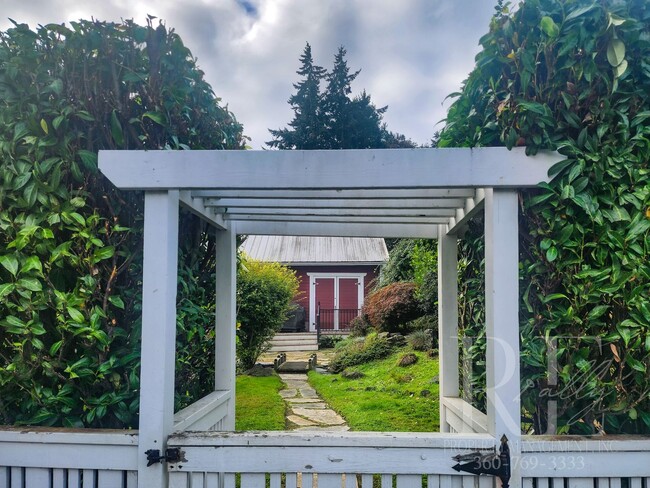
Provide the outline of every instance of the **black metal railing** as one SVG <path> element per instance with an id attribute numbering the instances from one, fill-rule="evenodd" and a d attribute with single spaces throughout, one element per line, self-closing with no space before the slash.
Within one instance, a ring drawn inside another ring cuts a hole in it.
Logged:
<path id="1" fill-rule="evenodd" d="M 350 324 L 353 319 L 359 316 L 360 309 L 325 309 L 320 307 L 320 304 L 318 304 L 316 316 L 316 329 L 319 340 L 321 334 L 324 334 L 340 332 L 348 332 L 351 328 Z"/>

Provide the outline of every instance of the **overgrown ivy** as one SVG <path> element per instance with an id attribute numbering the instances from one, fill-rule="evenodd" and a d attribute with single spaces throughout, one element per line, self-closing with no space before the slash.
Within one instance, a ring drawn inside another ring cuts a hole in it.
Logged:
<path id="1" fill-rule="evenodd" d="M 499 3 L 488 34 L 482 38 L 476 66 L 449 111 L 446 126 L 437 139 L 439 147 L 488 145 L 525 146 L 530 155 L 543 148 L 559 150 L 568 159 L 552 168 L 553 181 L 521 193 L 520 241 L 522 370 L 522 419 L 528 431 L 547 433 L 550 401 L 558 402 L 558 433 L 650 433 L 650 124 L 650 3 L 643 1 L 527 0 L 511 13 L 508 4 Z M 460 296 L 466 330 L 471 330 L 482 317 L 483 298 L 480 291 Z M 472 383 L 480 384 L 483 339 L 479 337 L 471 352 L 475 361 Z M 465 257 L 474 265 L 464 268 L 472 279 L 480 272 L 475 245 Z M 549 355 L 557 358 L 557 382 L 548 368 Z M 469 233 L 467 244 L 477 241 L 481 232 Z"/>
<path id="2" fill-rule="evenodd" d="M 142 240 L 142 193 L 117 191 L 97 170 L 98 149 L 240 149 L 244 144 L 241 127 L 227 109 L 222 107 L 178 35 L 162 26 L 140 26 L 132 22 L 114 23 L 79 21 L 67 26 L 52 24 L 33 30 L 20 23 L 0 34 L 0 423 L 106 427 L 136 427 L 138 409 Z M 211 374 L 195 372 L 210 362 L 212 326 L 214 287 L 212 242 L 197 220 L 185 215 L 181 218 L 182 240 L 180 257 L 178 365 L 179 405 L 211 389 Z"/>

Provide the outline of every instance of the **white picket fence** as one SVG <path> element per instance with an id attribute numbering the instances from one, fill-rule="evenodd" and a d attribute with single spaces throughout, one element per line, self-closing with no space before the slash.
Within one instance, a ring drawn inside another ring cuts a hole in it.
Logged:
<path id="1" fill-rule="evenodd" d="M 138 431 L 83 430 L 44 428 L 28 428 L 0 428 L 0 488 L 137 488 Z"/>
<path id="2" fill-rule="evenodd" d="M 178 432 L 169 438 L 168 446 L 181 449 L 181 461 L 167 464 L 170 488 L 379 488 L 490 488 L 495 485 L 493 477 L 468 475 L 454 472 L 452 456 L 477 451 L 488 452 L 494 448 L 495 440 L 489 434 L 284 432 L 241 433 L 210 432 Z M 139 455 L 137 431 L 76 431 L 63 429 L 1 428 L 0 433 L 0 488 L 131 488 L 137 486 L 137 463 Z M 520 457 L 510 461 L 520 467 L 522 488 L 650 488 L 650 439 L 646 437 L 614 436 L 602 438 L 523 436 Z M 520 484 L 514 479 L 510 483 L 515 486 Z"/>

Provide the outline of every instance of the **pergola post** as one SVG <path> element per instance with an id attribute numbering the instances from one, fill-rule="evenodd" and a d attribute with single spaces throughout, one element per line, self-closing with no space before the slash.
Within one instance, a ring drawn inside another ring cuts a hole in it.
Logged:
<path id="1" fill-rule="evenodd" d="M 222 422 L 220 430 L 227 431 L 235 431 L 235 389 L 236 355 L 235 343 L 236 331 L 236 234 L 230 225 L 227 230 L 216 230 L 216 300 L 215 345 L 215 390 L 230 391 L 230 397 L 228 401 L 227 413 Z"/>
<path id="2" fill-rule="evenodd" d="M 167 482 L 167 467 L 159 462 L 147 468 L 146 450 L 157 449 L 163 454 L 168 436 L 173 431 L 175 370 L 176 313 L 178 242 L 179 192 L 175 190 L 165 191 L 149 191 L 145 192 L 142 315 L 139 434 L 138 487 L 165 487 Z"/>
<path id="3" fill-rule="evenodd" d="M 457 272 L 458 260 L 457 254 L 458 250 L 457 236 L 447 234 L 446 227 L 441 225 L 439 229 L 438 242 L 438 301 L 439 369 L 440 421 L 440 432 L 450 432 L 449 425 L 446 420 L 446 409 L 444 403 L 444 397 L 459 397 L 459 377 L 458 310 L 458 276 Z"/>
<path id="4" fill-rule="evenodd" d="M 508 438 L 512 459 L 519 459 L 521 430 L 520 388 L 519 299 L 518 283 L 519 279 L 518 266 L 519 262 L 518 243 L 518 196 L 516 190 L 502 189 L 486 189 L 485 202 L 485 298 L 487 350 L 486 359 L 487 404 L 488 432 L 498 439 L 505 434 Z M 519 488 L 521 484 L 519 465 L 513 462 L 511 467 L 512 471 L 511 488 Z"/>

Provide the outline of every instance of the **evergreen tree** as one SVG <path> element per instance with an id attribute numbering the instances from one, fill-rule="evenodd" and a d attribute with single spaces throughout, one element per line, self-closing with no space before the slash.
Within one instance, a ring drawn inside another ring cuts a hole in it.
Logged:
<path id="1" fill-rule="evenodd" d="M 326 75 L 327 85 L 323 98 L 322 110 L 325 126 L 325 149 L 347 149 L 352 148 L 351 141 L 351 135 L 354 125 L 351 107 L 353 101 L 348 97 L 351 93 L 351 84 L 360 72 L 359 70 L 351 74 L 345 58 L 346 50 L 341 46 L 335 56 L 333 70 Z"/>
<path id="2" fill-rule="evenodd" d="M 314 64 L 309 43 L 308 42 L 300 59 L 302 64 L 297 73 L 303 77 L 301 82 L 294 84 L 296 93 L 290 97 L 289 102 L 294 111 L 294 117 L 287 128 L 270 131 L 274 139 L 267 143 L 270 147 L 280 149 L 350 149 L 416 147 L 414 143 L 401 134 L 389 132 L 382 118 L 388 107 L 377 108 L 372 102 L 370 95 L 364 91 L 353 99 L 351 85 L 360 71 L 351 72 L 345 59 L 346 51 L 342 46 L 338 49 L 331 72 L 327 73 L 324 69 Z M 323 78 L 328 81 L 324 93 L 320 93 L 320 82 Z"/>
<path id="3" fill-rule="evenodd" d="M 288 99 L 294 111 L 294 118 L 289 124 L 290 128 L 275 130 L 270 130 L 273 140 L 266 143 L 271 147 L 282 149 L 316 149 L 321 148 L 321 140 L 323 136 L 323 123 L 320 112 L 320 105 L 322 96 L 320 92 L 320 82 L 325 76 L 327 70 L 314 64 L 310 46 L 308 42 L 300 59 L 302 66 L 296 73 L 303 77 L 302 81 L 293 85 L 297 92 Z"/>

